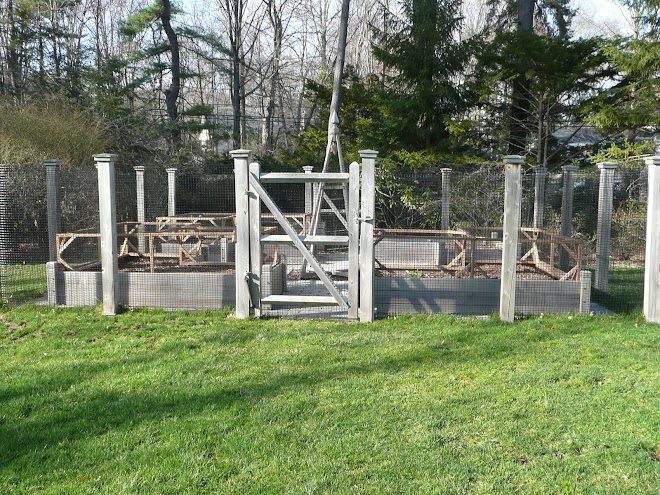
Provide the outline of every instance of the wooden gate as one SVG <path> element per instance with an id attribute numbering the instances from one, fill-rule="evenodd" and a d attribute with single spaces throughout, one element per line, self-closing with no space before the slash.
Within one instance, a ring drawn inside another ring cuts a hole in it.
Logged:
<path id="1" fill-rule="evenodd" d="M 261 173 L 259 164 L 255 162 L 248 164 L 250 151 L 245 150 L 232 151 L 235 167 L 236 219 L 236 318 L 261 317 L 263 305 L 278 306 L 334 306 L 347 311 L 347 318 L 373 322 L 373 283 L 374 269 L 373 244 L 374 212 L 374 168 L 376 151 L 361 151 L 362 165 L 362 206 L 358 212 L 360 193 L 360 164 L 353 162 L 346 173 Z M 307 235 L 296 231 L 263 185 L 277 183 L 300 184 L 311 183 L 322 184 L 347 185 L 348 192 L 345 224 L 347 235 Z M 327 291 L 327 295 L 279 294 L 262 295 L 262 262 L 263 245 L 286 244 L 295 246 L 302 256 L 305 264 L 311 268 Z M 348 246 L 348 298 L 344 297 L 318 261 L 311 246 L 329 246 Z M 263 235 L 261 226 L 262 216 L 261 207 L 262 203 L 286 234 L 280 235 Z"/>

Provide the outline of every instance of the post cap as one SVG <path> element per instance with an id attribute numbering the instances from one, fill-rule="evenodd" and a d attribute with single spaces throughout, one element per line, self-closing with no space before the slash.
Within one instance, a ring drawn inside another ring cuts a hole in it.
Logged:
<path id="1" fill-rule="evenodd" d="M 660 166 L 660 156 L 655 156 L 645 159 L 645 161 L 646 165 L 649 166 L 653 165 L 658 166 Z"/>
<path id="2" fill-rule="evenodd" d="M 167 168 L 166 171 L 169 174 L 177 173 L 176 172 L 178 169 L 175 167 L 169 167 L 171 168 Z"/>
<path id="3" fill-rule="evenodd" d="M 62 163 L 62 160 L 58 159 L 47 159 L 49 160 L 44 160 L 44 165 L 47 166 L 59 167 Z"/>
<path id="4" fill-rule="evenodd" d="M 452 168 L 441 168 L 441 170 L 439 170 L 443 173 L 448 173 L 452 171 Z"/>
<path id="5" fill-rule="evenodd" d="M 310 165 L 306 166 L 304 166 L 302 167 L 304 172 L 306 173 L 310 173 L 312 172 L 314 167 Z"/>
<path id="6" fill-rule="evenodd" d="M 598 169 L 603 170 L 612 170 L 617 168 L 617 162 L 602 162 L 597 164 Z"/>
<path id="7" fill-rule="evenodd" d="M 97 162 L 116 162 L 119 157 L 118 155 L 114 154 L 109 154 L 106 153 L 102 154 L 97 154 L 93 155 L 94 160 Z"/>
<path id="8" fill-rule="evenodd" d="M 504 156 L 504 162 L 510 164 L 523 164 L 525 160 L 526 159 L 522 156 L 518 155 L 508 155 Z"/>
<path id="9" fill-rule="evenodd" d="M 535 166 L 534 169 L 536 173 L 545 173 L 547 172 L 547 168 L 542 166 Z"/>
<path id="10" fill-rule="evenodd" d="M 574 165 L 567 165 L 562 167 L 562 170 L 566 172 L 575 172 L 579 170 L 579 167 Z"/>
<path id="11" fill-rule="evenodd" d="M 371 158 L 375 159 L 378 155 L 378 151 L 370 150 L 366 149 L 368 150 L 359 150 L 359 156 L 362 158 Z"/>
<path id="12" fill-rule="evenodd" d="M 233 150 L 228 153 L 233 157 L 231 158 L 249 158 L 250 154 L 251 154 L 251 150 L 243 149 L 236 149 L 238 150 Z"/>
<path id="13" fill-rule="evenodd" d="M 145 167 L 143 166 L 135 166 L 133 167 L 136 173 L 137 172 L 143 172 L 145 171 Z"/>

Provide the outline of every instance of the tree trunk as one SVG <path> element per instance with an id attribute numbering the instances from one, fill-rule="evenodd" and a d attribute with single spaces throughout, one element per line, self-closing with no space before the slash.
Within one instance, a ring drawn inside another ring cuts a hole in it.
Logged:
<path id="1" fill-rule="evenodd" d="M 329 133 L 332 128 L 333 117 L 334 113 L 339 113 L 341 96 L 341 90 L 345 58 L 346 43 L 350 0 L 342 0 L 342 8 L 341 12 L 339 36 L 337 51 L 337 56 L 335 62 L 332 97 L 330 107 L 330 111 L 328 129 Z"/>
<path id="2" fill-rule="evenodd" d="M 177 101 L 180 90 L 180 58 L 178 40 L 177 36 L 171 25 L 171 5 L 169 0 L 163 0 L 163 10 L 161 16 L 161 21 L 169 42 L 171 57 L 171 69 L 172 79 L 169 88 L 165 91 L 166 101 L 166 107 L 169 118 L 172 122 L 178 120 Z"/>

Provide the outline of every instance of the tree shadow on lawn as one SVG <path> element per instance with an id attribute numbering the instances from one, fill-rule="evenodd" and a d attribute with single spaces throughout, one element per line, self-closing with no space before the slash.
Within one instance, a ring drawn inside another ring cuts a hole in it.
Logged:
<path id="1" fill-rule="evenodd" d="M 515 340 L 498 338 L 496 328 L 482 334 L 476 334 L 473 341 L 465 342 L 458 334 L 455 339 L 438 337 L 438 342 L 430 343 L 417 350 L 402 352 L 396 357 L 388 357 L 365 364 L 346 364 L 344 353 L 336 352 L 336 361 L 297 372 L 286 372 L 273 375 L 270 370 L 258 369 L 240 386 L 226 387 L 209 376 L 209 384 L 217 382 L 217 387 L 207 391 L 182 385 L 160 386 L 155 389 L 103 392 L 91 396 L 62 398 L 62 392 L 73 386 L 84 389 L 85 383 L 100 380 L 97 375 L 112 372 L 123 373 L 137 365 L 158 367 L 162 357 L 181 347 L 194 355 L 196 349 L 189 349 L 189 343 L 169 344 L 166 351 L 144 352 L 127 359 L 102 361 L 65 369 L 56 375 L 45 376 L 43 383 L 10 391 L 6 388 L 0 392 L 0 404 L 21 396 L 46 396 L 45 405 L 38 404 L 28 411 L 25 420 L 0 422 L 0 467 L 6 467 L 24 456 L 43 451 L 64 441 L 72 442 L 93 436 L 101 436 L 112 430 L 131 429 L 141 422 L 156 421 L 171 417 L 184 417 L 197 414 L 209 407 L 225 410 L 236 406 L 247 411 L 265 398 L 272 398 L 288 388 L 300 386 L 313 387 L 327 382 L 348 379 L 355 376 L 374 374 L 393 374 L 404 370 L 409 371 L 433 363 L 443 367 L 450 363 L 483 362 L 509 358 L 519 354 L 521 359 L 534 357 L 536 345 L 576 334 L 575 327 L 566 328 L 555 329 L 554 333 L 544 331 L 540 337 L 521 346 Z M 359 359 L 366 362 L 378 353 L 378 343 L 370 343 L 366 348 Z M 185 358 L 181 360 L 182 370 L 199 371 L 187 366 L 191 364 Z M 201 345 L 210 344 L 215 339 L 211 337 L 203 341 Z M 41 415 L 47 406 L 53 411 L 45 416 Z M 586 334 L 594 328 L 584 328 Z"/>

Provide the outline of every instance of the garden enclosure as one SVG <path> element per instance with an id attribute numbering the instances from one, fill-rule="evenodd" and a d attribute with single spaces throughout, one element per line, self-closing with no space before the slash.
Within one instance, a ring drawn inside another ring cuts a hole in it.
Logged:
<path id="1" fill-rule="evenodd" d="M 496 312 L 500 302 L 505 178 L 503 164 L 483 164 L 468 170 L 446 167 L 414 169 L 404 176 L 376 163 L 374 233 L 374 304 L 376 313 L 400 314 L 406 312 L 481 314 Z M 646 166 L 623 168 L 607 165 L 586 172 L 567 167 L 558 174 L 534 167 L 521 170 L 520 228 L 516 250 L 516 312 L 588 311 L 586 283 L 593 280 L 596 299 L 618 312 L 633 309 L 621 291 L 642 295 L 647 187 Z M 115 174 L 118 276 L 118 300 L 123 305 L 189 309 L 233 307 L 236 303 L 236 208 L 234 174 L 211 175 L 117 162 Z M 52 303 L 67 305 L 97 305 L 102 299 L 98 180 L 94 167 L 69 168 L 51 160 L 44 165 L 1 166 L 0 185 L 0 283 L 4 303 L 30 301 L 50 294 Z M 318 276 L 305 271 L 301 253 L 291 244 L 270 243 L 262 248 L 262 285 L 267 294 L 317 294 L 324 287 Z M 265 186 L 299 236 L 308 234 L 318 185 L 310 180 L 300 184 L 274 184 Z M 322 268 L 343 296 L 347 297 L 348 245 L 317 245 L 313 250 Z M 339 214 L 345 209 L 342 185 L 326 188 L 319 227 L 325 236 L 340 236 L 347 233 Z M 337 308 L 300 308 L 279 305 L 265 308 L 265 315 L 341 316 Z M 261 216 L 261 236 L 284 236 L 281 226 L 265 208 Z"/>

